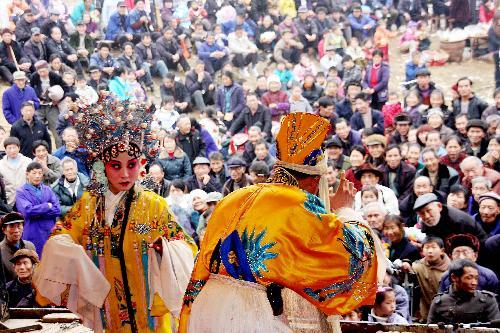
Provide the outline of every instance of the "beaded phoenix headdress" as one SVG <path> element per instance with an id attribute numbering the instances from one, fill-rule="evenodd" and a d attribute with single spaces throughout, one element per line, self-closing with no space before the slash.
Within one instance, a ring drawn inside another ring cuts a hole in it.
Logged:
<path id="1" fill-rule="evenodd" d="M 93 172 L 92 181 L 88 189 L 97 194 L 103 194 L 107 186 L 107 180 L 104 173 L 104 164 L 123 152 L 127 152 L 129 156 L 139 158 L 143 153 L 148 161 L 152 161 L 157 157 L 159 152 L 156 135 L 150 128 L 154 110 L 146 104 L 127 101 L 119 101 L 109 94 L 101 94 L 97 103 L 88 106 L 82 105 L 69 119 L 79 134 L 81 148 L 87 150 L 87 163 Z"/>
<path id="2" fill-rule="evenodd" d="M 322 149 L 322 145 L 330 129 L 330 125 L 329 121 L 320 116 L 303 112 L 297 112 L 285 116 L 282 120 L 280 128 L 276 138 L 277 156 L 278 159 L 277 164 L 279 173 L 279 167 L 296 171 L 310 175 L 318 175 L 322 176 L 320 183 L 320 196 L 323 200 L 328 211 L 329 208 L 328 187 L 325 175 L 327 171 L 327 159 Z"/>

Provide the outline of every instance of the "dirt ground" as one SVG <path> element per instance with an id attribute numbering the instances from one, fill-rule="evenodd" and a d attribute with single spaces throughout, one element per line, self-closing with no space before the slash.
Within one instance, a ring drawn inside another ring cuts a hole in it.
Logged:
<path id="1" fill-rule="evenodd" d="M 430 68 L 432 80 L 446 93 L 448 105 L 451 99 L 451 87 L 461 76 L 467 76 L 471 78 L 473 82 L 473 89 L 477 95 L 491 103 L 494 100 L 492 96 L 495 88 L 494 81 L 494 64 L 476 59 L 469 59 L 459 63 L 448 63 L 443 66 Z M 390 68 L 391 72 L 390 81 L 390 88 L 394 90 L 401 90 L 400 85 L 404 80 L 404 65 L 408 58 L 408 54 L 400 54 L 396 47 L 397 43 L 397 36 L 391 43 L 389 52 L 390 58 Z M 153 98 L 156 103 L 159 103 L 159 87 L 160 81 L 156 79 L 156 87 Z M 6 122 L 2 112 L 0 116 L 0 125 L 7 129 L 11 126 Z M 431 49 L 439 49 L 439 42 L 436 38 L 432 38 L 432 42 Z M 0 100 L 3 92 L 8 87 L 3 81 L 0 85 Z M 250 77 L 249 84 L 252 88 L 255 84 L 255 77 Z M 258 69 L 263 70 L 266 65 L 259 62 Z M 401 102 L 403 97 L 401 93 Z M 193 57 L 190 61 L 194 61 Z"/>

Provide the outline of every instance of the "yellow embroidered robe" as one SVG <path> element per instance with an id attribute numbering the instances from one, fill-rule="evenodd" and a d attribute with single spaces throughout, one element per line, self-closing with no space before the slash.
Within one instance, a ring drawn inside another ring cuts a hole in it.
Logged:
<path id="1" fill-rule="evenodd" d="M 181 314 L 179 332 L 183 333 L 187 331 L 191 306 L 207 281 L 211 273 L 220 274 L 247 281 L 267 285 L 273 283 L 293 290 L 326 314 L 345 314 L 363 305 L 373 303 L 377 284 L 377 260 L 374 243 L 367 226 L 352 222 L 343 223 L 333 214 L 327 213 L 320 198 L 284 182 L 249 186 L 232 193 L 219 202 L 210 219 L 184 300 L 183 308 Z"/>
<path id="2" fill-rule="evenodd" d="M 195 255 L 196 246 L 192 239 L 184 233 L 183 229 L 177 224 L 164 199 L 153 192 L 146 191 L 136 185 L 128 214 L 130 218 L 126 219 L 128 192 L 124 195 L 117 207 L 112 226 L 108 227 L 105 222 L 103 197 L 97 197 L 85 192 L 82 197 L 66 215 L 62 222 L 63 228 L 59 233 L 70 234 L 74 241 L 85 248 L 87 253 L 111 285 L 111 290 L 104 304 L 101 314 L 104 329 L 108 332 L 118 333 L 139 332 L 171 332 L 170 314 L 159 296 L 155 295 L 154 300 L 150 300 L 148 284 L 148 251 L 154 251 L 147 246 L 160 236 L 164 236 L 167 240 L 178 239 L 185 240 L 192 249 Z M 126 229 L 121 228 L 126 222 Z M 127 274 L 122 274 L 124 268 Z"/>

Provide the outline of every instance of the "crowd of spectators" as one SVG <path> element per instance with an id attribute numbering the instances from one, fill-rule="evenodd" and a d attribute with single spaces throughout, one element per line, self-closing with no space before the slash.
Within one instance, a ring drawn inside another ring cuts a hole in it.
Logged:
<path id="1" fill-rule="evenodd" d="M 499 72 L 500 16 L 492 0 L 474 1 L 377 0 L 372 1 L 248 0 L 171 0 L 155 1 L 77 0 L 73 7 L 60 0 L 4 0 L 5 10 L 1 10 L 0 77 L 9 87 L 2 94 L 2 111 L 8 125 L 0 128 L 0 205 L 3 239 L 0 245 L 4 280 L 7 284 L 10 306 L 35 306 L 32 290 L 26 287 L 55 221 L 63 217 L 83 193 L 91 175 L 77 132 L 67 119 L 79 106 L 96 103 L 104 90 L 113 94 L 118 100 L 149 103 L 155 110 L 152 126 L 159 137 L 160 157 L 148 166 L 143 185 L 166 199 L 179 224 L 199 243 L 217 202 L 239 188 L 264 182 L 272 173 L 276 158 L 274 139 L 282 116 L 292 112 L 315 113 L 329 120 L 332 126 L 324 145 L 328 156 L 328 182 L 330 193 L 337 191 L 341 176 L 354 183 L 357 190 L 353 208 L 361 212 L 385 245 L 386 255 L 393 263 L 370 311 L 353 311 L 345 318 L 397 323 L 426 322 L 433 323 L 486 322 L 499 317 L 496 294 L 499 287 L 500 266 L 494 255 L 500 252 L 500 76 Z M 478 96 L 472 80 L 465 76 L 444 86 L 435 85 L 426 51 L 431 46 L 430 32 L 438 29 L 459 28 L 478 23 L 490 24 L 487 49 L 483 50 L 494 59 L 497 89 L 493 96 Z M 389 89 L 392 65 L 389 55 L 399 53 L 408 60 L 403 64 L 405 73 L 404 91 Z M 398 48 L 389 48 L 390 39 L 401 38 Z"/>

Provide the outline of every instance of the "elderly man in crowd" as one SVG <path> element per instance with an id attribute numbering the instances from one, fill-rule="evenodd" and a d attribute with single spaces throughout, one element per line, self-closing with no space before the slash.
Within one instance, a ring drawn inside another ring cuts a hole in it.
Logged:
<path id="1" fill-rule="evenodd" d="M 22 118 L 16 121 L 12 126 L 10 132 L 10 136 L 18 138 L 21 144 L 20 154 L 30 158 L 34 158 L 33 149 L 33 144 L 35 141 L 42 140 L 46 142 L 52 142 L 46 126 L 35 116 L 35 109 L 32 102 L 28 101 L 29 102 L 22 102 L 21 109 Z M 49 145 L 49 147 L 49 153 L 51 150 Z"/>
<path id="2" fill-rule="evenodd" d="M 76 202 L 82 196 L 85 189 L 89 182 L 89 178 L 82 173 L 78 172 L 78 166 L 76 161 L 69 157 L 64 157 L 61 162 L 62 176 L 57 181 L 52 184 L 52 190 L 58 199 L 59 201 L 61 210 L 60 215 L 61 219 L 69 211 Z"/>
<path id="3" fill-rule="evenodd" d="M 16 251 L 26 248 L 26 249 L 35 250 L 35 247 L 33 243 L 27 240 L 22 240 L 25 220 L 23 215 L 15 211 L 4 216 L 0 221 L 4 238 L 0 243 L 0 247 L 3 269 L 6 281 L 12 281 L 15 277 L 14 269 L 10 261 Z"/>
<path id="4" fill-rule="evenodd" d="M 490 237 L 500 234 L 500 195 L 495 192 L 488 192 L 479 196 L 479 213 L 474 216 L 477 223 L 482 226 L 489 238 Z"/>
<path id="5" fill-rule="evenodd" d="M 450 258 L 454 261 L 465 259 L 476 262 L 478 258 L 480 246 L 479 240 L 474 236 L 470 234 L 458 234 L 450 237 L 449 238 L 446 243 L 446 249 Z M 477 264 L 479 273 L 477 289 L 480 290 L 487 290 L 493 293 L 498 292 L 498 279 L 495 273 L 488 268 L 478 265 Z M 439 286 L 439 292 L 447 292 L 452 282 L 450 278 L 450 273 L 448 270 L 441 278 Z"/>
<path id="6" fill-rule="evenodd" d="M 33 250 L 25 248 L 16 251 L 10 261 L 16 274 L 16 278 L 5 285 L 8 293 L 9 307 L 16 308 L 29 308 L 36 307 L 37 304 L 35 300 L 35 290 L 31 283 L 36 265 L 39 263 L 39 258 L 36 252 Z"/>
<path id="7" fill-rule="evenodd" d="M 245 171 L 247 166 L 244 160 L 238 157 L 232 157 L 227 163 L 228 169 L 229 167 L 230 178 L 224 185 L 221 193 L 225 196 L 241 188 L 248 186 L 252 184 L 251 178 Z"/>
<path id="8" fill-rule="evenodd" d="M 482 161 L 478 157 L 470 156 L 465 158 L 460 165 L 460 167 L 464 175 L 462 182 L 463 186 L 470 190 L 471 188 L 471 183 L 472 179 L 481 176 L 485 177 L 491 181 L 492 187 L 492 192 L 500 193 L 500 174 L 498 171 L 484 167 Z"/>
<path id="9" fill-rule="evenodd" d="M 366 220 L 369 224 L 373 231 L 378 235 L 380 239 L 383 239 L 383 234 L 382 232 L 383 228 L 384 220 L 388 213 L 384 205 L 378 202 L 372 202 L 368 204 L 363 208 L 363 213 Z"/>
<path id="10" fill-rule="evenodd" d="M 8 123 L 12 125 L 13 124 L 22 117 L 21 112 L 21 103 L 29 101 L 33 102 L 35 109 L 39 109 L 40 103 L 39 98 L 38 98 L 34 89 L 27 85 L 27 77 L 25 72 L 21 71 L 16 71 L 13 75 L 14 84 L 9 88 L 5 90 L 2 96 L 2 107 L 4 116 Z"/>
<path id="11" fill-rule="evenodd" d="M 413 208 L 418 215 L 422 223 L 422 231 L 428 235 L 439 237 L 446 241 L 447 237 L 456 234 L 468 233 L 474 235 L 483 243 L 486 238 L 486 234 L 481 226 L 477 225 L 472 217 L 465 213 L 453 207 L 448 207 L 440 202 L 435 194 L 431 193 L 423 195 L 416 200 Z"/>

